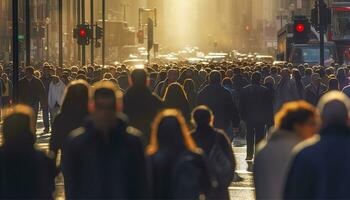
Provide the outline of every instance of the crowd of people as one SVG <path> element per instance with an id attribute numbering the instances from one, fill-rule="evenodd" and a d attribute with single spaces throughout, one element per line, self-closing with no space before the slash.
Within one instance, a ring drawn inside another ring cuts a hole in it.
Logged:
<path id="1" fill-rule="evenodd" d="M 134 68 L 127 66 L 101 66 L 95 65 L 83 67 L 74 66 L 59 68 L 46 63 L 33 67 L 22 67 L 20 73 L 18 105 L 12 105 L 11 65 L 0 66 L 1 105 L 8 108 L 3 111 L 3 144 L 0 150 L 0 198 L 51 198 L 55 188 L 55 178 L 61 171 L 64 178 L 65 196 L 69 199 L 85 198 L 146 199 L 229 199 L 228 187 L 234 179 L 236 163 L 232 147 L 233 142 L 246 137 L 247 151 L 246 161 L 254 163 L 254 178 L 257 199 L 269 199 L 350 198 L 347 188 L 349 163 L 345 159 L 350 152 L 348 148 L 350 132 L 348 125 L 350 105 L 349 67 L 333 64 L 327 67 L 303 65 L 295 66 L 288 64 L 278 66 L 236 62 L 197 64 L 179 63 L 164 65 L 155 64 L 141 68 Z M 50 133 L 49 154 L 44 154 L 34 148 L 38 112 L 42 112 L 45 133 Z"/>

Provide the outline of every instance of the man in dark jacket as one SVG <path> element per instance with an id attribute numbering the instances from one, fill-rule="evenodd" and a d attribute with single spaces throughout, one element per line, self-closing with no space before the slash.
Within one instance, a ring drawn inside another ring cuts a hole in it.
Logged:
<path id="1" fill-rule="evenodd" d="M 130 125 L 142 131 L 144 135 L 144 140 L 145 144 L 148 144 L 150 134 L 151 124 L 156 115 L 162 108 L 162 103 L 160 99 L 156 95 L 152 94 L 152 93 L 148 87 L 148 81 L 147 72 L 143 69 L 137 69 L 132 72 L 131 77 L 131 86 L 126 92 L 123 98 L 124 113 L 128 116 L 130 121 Z"/>
<path id="2" fill-rule="evenodd" d="M 43 73 L 40 79 L 42 82 L 44 86 L 45 90 L 45 98 L 48 99 L 48 97 L 49 87 L 52 80 L 52 77 L 50 73 L 50 67 L 48 63 L 44 63 L 43 68 Z M 45 127 L 44 132 L 47 133 L 49 132 L 49 128 L 50 124 L 49 119 L 49 110 L 48 106 L 45 106 L 43 107 L 42 108 L 43 115 L 44 129 Z"/>
<path id="3" fill-rule="evenodd" d="M 319 100 L 324 93 L 327 89 L 327 86 L 322 83 L 321 82 L 321 78 L 319 74 L 317 73 L 313 73 L 311 77 L 311 83 L 305 87 L 305 100 L 309 103 L 315 106 L 316 106 Z"/>
<path id="4" fill-rule="evenodd" d="M 265 126 L 273 120 L 268 118 L 272 116 L 268 114 L 272 112 L 270 105 L 272 104 L 273 98 L 266 87 L 265 87 L 260 84 L 261 78 L 260 72 L 254 72 L 252 76 L 252 84 L 247 86 L 242 89 L 240 97 L 240 104 L 239 108 L 242 119 L 246 122 L 247 126 L 247 138 L 246 136 L 247 144 L 247 160 L 252 160 L 254 155 L 254 148 L 260 141 L 264 139 L 265 135 Z"/>
<path id="5" fill-rule="evenodd" d="M 26 105 L 31 106 L 34 111 L 35 119 L 37 119 L 38 112 L 39 106 L 39 102 L 41 103 L 42 107 L 46 107 L 47 105 L 47 100 L 45 94 L 45 89 L 43 84 L 42 81 L 34 76 L 34 68 L 32 67 L 27 67 L 25 71 L 25 77 L 19 81 L 19 102 Z"/>
<path id="6" fill-rule="evenodd" d="M 45 155 L 45 153 L 37 150 L 34 148 L 35 139 L 33 127 L 34 127 L 33 112 L 30 107 L 22 105 L 17 105 L 11 109 L 7 116 L 5 117 L 3 127 L 3 144 L 0 149 L 0 199 L 53 199 L 53 193 L 55 189 L 55 176 L 57 175 L 57 171 L 54 160 Z"/>
<path id="7" fill-rule="evenodd" d="M 334 91 L 326 94 L 319 102 L 318 107 L 321 113 L 322 123 L 322 127 L 320 135 L 299 145 L 296 149 L 296 155 L 294 161 L 291 165 L 289 174 L 286 182 L 284 195 L 285 199 L 350 199 L 350 193 L 349 187 L 350 181 L 350 159 L 346 159 L 350 157 L 350 131 L 348 126 L 350 106 L 350 100 L 342 93 Z"/>
<path id="8" fill-rule="evenodd" d="M 72 132 L 70 141 L 68 144 L 63 163 L 63 172 L 65 173 L 66 195 L 67 199 L 146 199 L 148 191 L 145 159 L 143 147 L 141 140 L 139 137 L 141 133 L 135 129 L 128 126 L 123 116 L 116 112 L 117 98 L 115 86 L 110 82 L 103 82 L 95 85 L 95 89 L 92 102 L 93 102 L 94 111 L 86 125 Z"/>
<path id="9" fill-rule="evenodd" d="M 215 117 L 214 122 L 214 127 L 217 128 L 225 130 L 223 131 L 231 132 L 230 127 L 233 127 L 237 131 L 240 121 L 238 110 L 229 91 L 221 86 L 221 75 L 219 71 L 213 70 L 209 76 L 209 85 L 204 88 L 204 89 L 200 91 L 197 97 L 197 105 L 205 105 L 212 110 Z"/>

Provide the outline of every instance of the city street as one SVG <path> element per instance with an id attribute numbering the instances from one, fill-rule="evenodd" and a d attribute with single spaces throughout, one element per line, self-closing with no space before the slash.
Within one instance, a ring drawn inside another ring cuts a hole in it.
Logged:
<path id="1" fill-rule="evenodd" d="M 240 178 L 237 178 L 237 181 L 233 182 L 229 188 L 230 195 L 231 199 L 240 200 L 254 200 L 254 193 L 253 176 L 251 172 L 247 171 L 248 167 L 246 160 L 245 162 L 246 154 L 246 147 L 233 147 L 235 155 L 237 162 L 237 168 L 236 172 L 237 172 Z M 38 148 L 42 149 L 47 152 L 48 148 L 49 134 L 43 134 L 43 125 L 42 116 L 40 113 L 37 125 L 38 129 L 37 133 L 38 137 L 37 138 L 37 144 Z M 62 175 L 60 175 L 56 180 L 56 185 L 57 189 L 55 195 L 58 200 L 64 199 L 64 189 Z"/>

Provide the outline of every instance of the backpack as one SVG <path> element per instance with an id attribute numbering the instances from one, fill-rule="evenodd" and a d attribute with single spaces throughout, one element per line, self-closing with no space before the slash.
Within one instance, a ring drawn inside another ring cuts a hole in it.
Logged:
<path id="1" fill-rule="evenodd" d="M 233 168 L 233 164 L 225 154 L 222 148 L 219 143 L 219 138 L 218 134 L 216 134 L 214 143 L 212 147 L 208 156 L 210 168 L 211 172 L 216 179 L 217 182 L 219 187 L 228 187 L 231 183 L 232 177 L 234 173 Z"/>

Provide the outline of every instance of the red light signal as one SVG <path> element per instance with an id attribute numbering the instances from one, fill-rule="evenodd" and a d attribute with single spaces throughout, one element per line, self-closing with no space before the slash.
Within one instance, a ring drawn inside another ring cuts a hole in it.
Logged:
<path id="1" fill-rule="evenodd" d="M 297 24 L 295 27 L 296 31 L 300 33 L 304 31 L 305 29 L 305 28 L 304 24 Z"/>
<path id="2" fill-rule="evenodd" d="M 81 37 L 86 37 L 87 33 L 85 29 L 83 28 L 82 27 L 79 31 L 80 38 Z"/>

